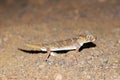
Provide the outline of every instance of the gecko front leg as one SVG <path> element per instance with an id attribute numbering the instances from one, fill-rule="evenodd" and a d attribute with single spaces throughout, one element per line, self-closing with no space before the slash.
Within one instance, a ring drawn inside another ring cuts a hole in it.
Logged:
<path id="1" fill-rule="evenodd" d="M 47 47 L 47 54 L 45 60 L 46 62 L 49 57 L 51 52 L 49 47 L 48 49 Z"/>
<path id="2" fill-rule="evenodd" d="M 77 47 L 75 51 L 75 56 L 77 63 L 78 61 L 78 57 L 79 47 Z"/>

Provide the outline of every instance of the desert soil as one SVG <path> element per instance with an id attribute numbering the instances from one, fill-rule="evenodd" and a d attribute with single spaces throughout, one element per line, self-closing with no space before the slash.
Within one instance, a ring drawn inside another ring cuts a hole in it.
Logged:
<path id="1" fill-rule="evenodd" d="M 120 0 L 4 0 L 0 2 L 0 80 L 120 80 Z M 87 31 L 91 32 L 93 35 L 97 36 L 97 40 L 94 42 L 94 46 L 88 44 L 89 47 L 84 47 L 79 53 L 79 59 L 76 63 L 74 55 L 75 51 L 64 52 L 60 52 L 55 56 L 51 56 L 46 63 L 44 60 L 47 54 L 39 52 L 38 53 L 32 52 L 33 49 L 25 46 L 26 43 L 47 43 L 65 39 L 73 37 L 78 34 L 86 32 Z M 25 52 L 19 50 L 19 48 L 31 51 Z"/>

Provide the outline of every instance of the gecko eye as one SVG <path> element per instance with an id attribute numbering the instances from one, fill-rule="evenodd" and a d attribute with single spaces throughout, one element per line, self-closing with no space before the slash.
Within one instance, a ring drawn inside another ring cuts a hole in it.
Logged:
<path id="1" fill-rule="evenodd" d="M 87 39 L 90 41 L 95 41 L 95 37 L 92 35 L 87 35 Z"/>
<path id="2" fill-rule="evenodd" d="M 85 36 L 87 37 L 87 40 L 90 40 L 90 35 Z"/>

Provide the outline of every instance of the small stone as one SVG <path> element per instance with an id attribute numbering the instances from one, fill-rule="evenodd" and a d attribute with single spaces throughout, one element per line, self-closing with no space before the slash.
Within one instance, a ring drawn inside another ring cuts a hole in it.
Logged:
<path id="1" fill-rule="evenodd" d="M 53 56 L 57 56 L 57 53 L 53 52 L 51 52 L 50 55 Z"/>
<path id="2" fill-rule="evenodd" d="M 54 64 L 54 60 L 50 59 L 52 60 L 48 59 L 50 60 L 47 60 L 47 64 L 51 65 Z"/>
<path id="3" fill-rule="evenodd" d="M 0 52 L 3 52 L 5 50 L 4 46 L 0 44 Z"/>
<path id="4" fill-rule="evenodd" d="M 64 63 L 66 62 L 62 59 L 63 60 L 59 60 L 58 63 L 60 65 L 66 64 Z"/>
<path id="5" fill-rule="evenodd" d="M 39 68 L 44 68 L 45 66 L 45 64 L 41 64 L 43 65 L 39 65 Z"/>
<path id="6" fill-rule="evenodd" d="M 58 30 L 56 28 L 52 28 L 53 32 L 54 31 Z"/>
<path id="7" fill-rule="evenodd" d="M 120 40 L 118 40 L 119 45 L 120 44 Z"/>
<path id="8" fill-rule="evenodd" d="M 8 39 L 9 38 L 5 37 L 3 39 L 4 42 L 8 41 Z"/>
<path id="9" fill-rule="evenodd" d="M 57 73 L 55 76 L 55 80 L 62 80 L 62 75 Z"/>
<path id="10" fill-rule="evenodd" d="M 7 80 L 7 77 L 5 75 L 1 74 L 0 75 L 0 80 Z"/>

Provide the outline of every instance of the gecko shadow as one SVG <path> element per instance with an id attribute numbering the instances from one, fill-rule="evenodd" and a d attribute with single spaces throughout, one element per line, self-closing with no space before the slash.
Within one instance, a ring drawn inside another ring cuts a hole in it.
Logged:
<path id="1" fill-rule="evenodd" d="M 47 51 L 35 50 L 27 50 L 18 48 L 18 50 L 23 51 L 21 52 L 25 52 L 31 54 L 39 54 L 40 53 L 45 54 L 46 52 Z M 96 44 L 92 43 L 93 42 L 89 42 L 87 43 L 86 43 L 82 46 L 80 47 L 79 52 L 83 50 L 84 49 L 91 48 L 92 47 L 96 47 Z M 59 54 L 63 54 L 68 52 L 69 51 L 74 51 L 72 50 L 64 50 L 60 51 L 53 51 Z"/>
<path id="2" fill-rule="evenodd" d="M 97 47 L 95 46 L 97 45 L 92 42 L 87 42 L 89 43 L 84 43 L 83 46 L 80 47 L 79 52 L 83 50 L 84 49 L 95 47 Z"/>

